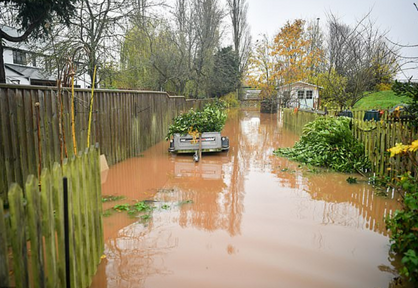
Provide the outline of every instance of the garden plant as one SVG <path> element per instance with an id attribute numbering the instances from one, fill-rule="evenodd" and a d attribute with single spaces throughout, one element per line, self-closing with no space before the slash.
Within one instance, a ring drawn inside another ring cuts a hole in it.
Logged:
<path id="1" fill-rule="evenodd" d="M 347 117 L 340 117 L 336 118 L 328 117 L 320 117 L 304 126 L 302 135 L 299 141 L 291 148 L 278 148 L 273 154 L 287 157 L 294 160 L 310 165 L 328 168 L 340 172 L 358 172 L 362 174 L 370 167 L 370 163 L 364 152 L 364 146 L 354 138 L 350 129 L 350 123 L 351 119 Z"/>
<path id="2" fill-rule="evenodd" d="M 224 127 L 227 117 L 225 110 L 225 105 L 223 101 L 215 101 L 204 106 L 203 110 L 198 110 L 190 109 L 187 113 L 183 113 L 173 119 L 173 124 L 170 125 L 168 133 L 166 136 L 166 140 L 168 140 L 176 133 L 183 135 L 188 134 L 191 132 L 198 134 L 205 132 L 221 132 Z"/>
<path id="3" fill-rule="evenodd" d="M 417 152 L 418 150 L 418 138 L 409 145 L 398 143 L 393 147 L 388 150 L 392 157 L 399 155 L 403 157 L 409 157 L 412 161 L 413 165 L 412 170 L 402 175 L 396 177 L 395 187 L 401 190 L 403 202 L 403 210 L 398 210 L 391 216 L 386 219 L 386 226 L 391 232 L 391 249 L 402 257 L 402 268 L 400 271 L 411 283 L 418 284 L 418 180 L 416 174 L 418 170 Z"/>

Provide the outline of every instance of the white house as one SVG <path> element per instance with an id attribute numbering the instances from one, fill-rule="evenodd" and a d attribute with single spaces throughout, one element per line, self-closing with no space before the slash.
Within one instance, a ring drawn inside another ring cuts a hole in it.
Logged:
<path id="1" fill-rule="evenodd" d="M 287 107 L 310 108 L 318 109 L 320 104 L 319 99 L 319 89 L 322 89 L 322 87 L 312 84 L 300 81 L 294 83 L 281 86 L 277 88 L 278 94 L 278 102 L 283 106 Z"/>
<path id="2" fill-rule="evenodd" d="M 4 43 L 3 50 L 3 55 L 6 78 L 6 83 L 26 85 L 31 85 L 56 86 L 56 79 L 55 75 L 45 72 L 44 66 L 47 61 L 45 61 L 48 53 L 44 48 L 44 54 L 35 53 L 31 45 L 25 42 L 14 43 L 3 39 Z M 85 80 L 89 78 L 84 75 L 79 75 L 75 81 L 76 87 L 84 88 L 88 88 L 89 86 Z M 17 29 L 3 25 L 0 25 L 0 27 L 3 31 L 12 36 L 19 36 Z M 41 47 L 46 46 L 41 44 L 37 45 Z"/>

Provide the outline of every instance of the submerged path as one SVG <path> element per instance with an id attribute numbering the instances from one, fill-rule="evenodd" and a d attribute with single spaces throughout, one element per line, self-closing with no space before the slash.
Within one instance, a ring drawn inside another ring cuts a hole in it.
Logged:
<path id="1" fill-rule="evenodd" d="M 168 142 L 162 142 L 144 152 L 142 156 L 119 163 L 111 168 L 102 180 L 102 195 L 123 195 L 127 199 L 104 203 L 105 209 L 114 205 L 146 200 L 156 206 L 150 219 L 131 218 L 124 211 L 104 218 L 105 240 L 105 256 L 91 287 L 119 287 L 180 288 L 188 287 L 239 288 L 344 287 L 387 287 L 394 276 L 392 260 L 389 255 L 389 240 L 386 234 L 383 218 L 399 207 L 395 200 L 375 196 L 373 188 L 365 183 L 351 185 L 346 182 L 347 174 L 317 173 L 284 158 L 272 156 L 274 148 L 292 146 L 299 137 L 283 128 L 278 115 L 265 115 L 253 110 L 232 110 L 223 134 L 230 137 L 230 152 L 205 155 L 199 163 L 194 163 L 190 155 L 168 155 Z"/>

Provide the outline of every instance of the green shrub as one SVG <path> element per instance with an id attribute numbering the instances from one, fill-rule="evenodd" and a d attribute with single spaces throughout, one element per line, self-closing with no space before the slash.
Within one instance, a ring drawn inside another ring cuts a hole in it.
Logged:
<path id="1" fill-rule="evenodd" d="M 397 143 L 394 147 L 388 149 L 392 157 L 399 155 L 403 157 L 409 157 L 414 160 L 412 170 L 396 178 L 395 187 L 403 191 L 403 211 L 398 210 L 392 215 L 386 218 L 386 226 L 391 232 L 391 249 L 402 257 L 402 265 L 401 274 L 407 277 L 410 282 L 414 283 L 418 283 L 418 180 L 412 171 L 416 171 L 418 164 L 417 160 L 418 146 L 418 138 L 409 145 L 405 145 L 401 143 Z"/>
<path id="2" fill-rule="evenodd" d="M 237 107 L 239 106 L 239 102 L 237 98 L 237 93 L 235 92 L 231 92 L 221 97 L 220 99 L 225 102 L 226 106 L 229 107 Z"/>
<path id="3" fill-rule="evenodd" d="M 370 168 L 370 163 L 364 153 L 364 146 L 354 138 L 350 129 L 350 118 L 344 117 L 335 118 L 325 117 L 320 117 L 304 126 L 302 135 L 299 141 L 295 144 L 293 148 L 278 148 L 273 154 L 284 156 L 297 161 L 316 166 L 325 167 L 341 172 L 362 172 Z"/>
<path id="4" fill-rule="evenodd" d="M 173 119 L 173 124 L 170 125 L 168 133 L 166 136 L 166 140 L 170 139 L 175 133 L 179 133 L 183 135 L 187 134 L 191 131 L 197 131 L 198 133 L 209 132 L 221 132 L 224 126 L 226 121 L 227 115 L 225 111 L 225 103 L 222 101 L 216 101 L 205 105 L 202 111 L 191 109 L 186 113 L 181 114 Z"/>

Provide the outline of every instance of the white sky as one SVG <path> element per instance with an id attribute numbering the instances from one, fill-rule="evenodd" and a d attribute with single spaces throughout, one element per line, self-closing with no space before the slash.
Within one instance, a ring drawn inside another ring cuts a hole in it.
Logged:
<path id="1" fill-rule="evenodd" d="M 394 42 L 398 42 L 404 45 L 410 44 L 414 44 L 418 45 L 418 12 L 413 4 L 415 0 L 247 0 L 249 5 L 248 16 L 248 21 L 251 27 L 254 42 L 261 34 L 266 34 L 271 37 L 275 35 L 287 20 L 293 21 L 295 19 L 300 18 L 308 21 L 320 18 L 320 25 L 324 32 L 326 28 L 327 16 L 331 12 L 338 17 L 344 23 L 350 25 L 355 23 L 363 17 L 371 10 L 371 16 L 381 31 L 388 31 L 387 37 Z M 418 80 L 418 69 L 406 70 L 401 74 L 397 78 L 404 79 L 411 76 Z M 406 56 L 418 56 L 418 48 L 402 48 L 402 54 Z"/>

